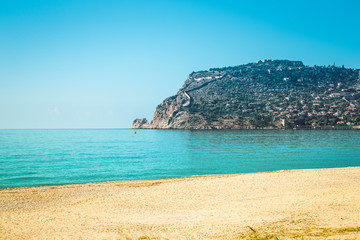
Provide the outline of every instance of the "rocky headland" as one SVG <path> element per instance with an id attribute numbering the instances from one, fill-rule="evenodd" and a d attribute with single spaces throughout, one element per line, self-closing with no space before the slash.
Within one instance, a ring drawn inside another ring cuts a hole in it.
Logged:
<path id="1" fill-rule="evenodd" d="M 135 119 L 132 128 L 171 129 L 206 129 L 279 128 L 325 128 L 346 129 L 356 128 L 360 123 L 360 69 L 353 69 L 331 65 L 327 66 L 306 66 L 300 61 L 278 60 L 264 60 L 234 67 L 214 68 L 205 71 L 194 72 L 189 75 L 184 84 L 177 94 L 167 98 L 157 106 L 153 119 L 150 123 L 145 119 Z"/>

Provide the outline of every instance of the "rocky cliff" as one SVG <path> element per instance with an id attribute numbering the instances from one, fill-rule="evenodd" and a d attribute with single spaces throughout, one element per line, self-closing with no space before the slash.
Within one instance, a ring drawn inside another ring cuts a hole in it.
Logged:
<path id="1" fill-rule="evenodd" d="M 166 98 L 156 109 L 153 120 L 149 123 L 146 119 L 135 119 L 132 128 L 185 129 L 228 129 L 251 128 L 309 127 L 324 126 L 351 126 L 360 124 L 360 79 L 360 70 L 342 67 L 328 66 L 305 66 L 301 61 L 275 60 L 265 60 L 233 67 L 215 68 L 205 71 L 194 72 L 189 75 L 183 86 L 176 95 Z"/>

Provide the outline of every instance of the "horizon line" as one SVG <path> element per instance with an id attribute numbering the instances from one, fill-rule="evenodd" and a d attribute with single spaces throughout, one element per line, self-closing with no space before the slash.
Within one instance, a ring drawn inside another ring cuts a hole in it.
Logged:
<path id="1" fill-rule="evenodd" d="M 0 130 L 104 130 L 127 129 L 132 129 L 131 127 L 125 128 L 127 127 L 116 127 L 114 128 L 0 128 Z"/>

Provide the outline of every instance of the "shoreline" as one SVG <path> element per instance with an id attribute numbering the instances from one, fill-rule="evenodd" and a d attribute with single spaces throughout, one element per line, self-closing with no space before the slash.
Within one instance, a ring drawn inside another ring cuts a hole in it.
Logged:
<path id="1" fill-rule="evenodd" d="M 61 184 L 55 184 L 31 186 L 13 187 L 4 188 L 0 188 L 0 192 L 6 190 L 16 190 L 32 188 L 62 187 L 71 186 L 75 186 L 79 187 L 83 185 L 96 184 L 101 184 L 124 183 L 129 183 L 129 184 L 138 182 L 155 181 L 166 181 L 186 179 L 190 178 L 215 177 L 227 177 L 239 175 L 256 174 L 261 174 L 292 171 L 306 170 L 310 170 L 333 169 L 339 169 L 356 168 L 360 168 L 360 166 L 349 166 L 345 167 L 334 167 L 318 168 L 314 168 L 286 169 L 282 169 L 270 171 L 253 172 L 241 173 L 218 174 L 195 175 L 178 177 L 160 178 L 148 179 L 126 180 L 114 180 L 94 182 L 75 183 Z"/>
<path id="2" fill-rule="evenodd" d="M 136 132 L 138 130 L 151 130 L 172 131 L 200 131 L 198 132 L 207 131 L 258 131 L 262 130 L 269 131 L 360 131 L 360 126 L 356 126 L 356 127 L 347 128 L 329 127 L 324 127 L 304 128 L 300 127 L 288 128 L 223 128 L 203 129 L 196 129 L 198 128 L 190 129 L 185 129 L 165 128 L 132 128 L 129 130 L 132 130 Z"/>
<path id="3" fill-rule="evenodd" d="M 331 236 L 337 239 L 348 238 L 360 238 L 360 167 L 287 170 L 254 173 L 210 175 L 146 180 L 118 181 L 78 184 L 0 189 L 0 239 L 127 239 L 136 239 L 142 237 L 148 237 L 152 239 L 227 239 L 249 238 L 255 234 L 260 237 L 273 235 L 281 239 L 301 237 L 312 238 L 319 236 Z"/>

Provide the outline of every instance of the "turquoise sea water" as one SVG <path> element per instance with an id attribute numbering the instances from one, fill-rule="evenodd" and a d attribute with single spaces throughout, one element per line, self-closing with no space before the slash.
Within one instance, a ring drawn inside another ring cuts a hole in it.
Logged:
<path id="1" fill-rule="evenodd" d="M 81 183 L 120 180 L 156 179 L 198 175 L 244 173 L 287 169 L 324 168 L 356 166 L 360 166 L 360 131 L 346 131 L 318 130 L 314 131 L 288 130 L 239 130 L 191 131 L 169 130 L 136 130 L 136 135 L 132 129 L 81 129 L 77 130 L 0 130 L 0 188 Z"/>

